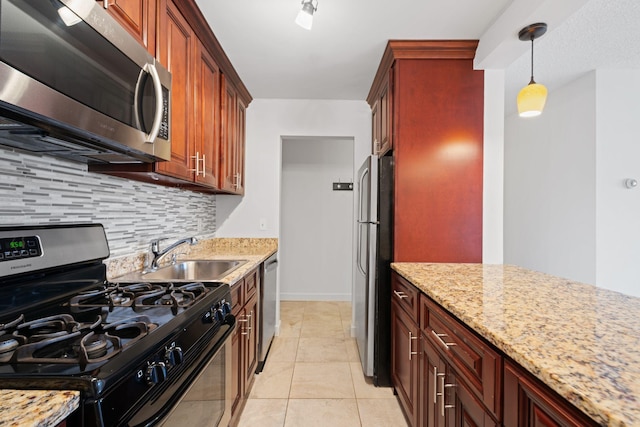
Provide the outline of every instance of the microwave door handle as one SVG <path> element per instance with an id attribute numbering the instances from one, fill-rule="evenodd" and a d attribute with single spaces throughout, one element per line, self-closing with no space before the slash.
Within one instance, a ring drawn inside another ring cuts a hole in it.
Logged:
<path id="1" fill-rule="evenodd" d="M 150 143 L 154 142 L 159 132 L 163 114 L 163 98 L 161 82 L 156 68 L 154 64 L 147 63 L 142 70 L 149 72 L 152 78 L 156 99 L 156 109 L 153 124 L 150 133 L 146 137 L 145 142 Z"/>
<path id="2" fill-rule="evenodd" d="M 135 112 L 134 116 L 136 129 L 142 130 L 141 118 L 142 112 L 142 107 L 140 99 L 142 89 L 141 85 L 143 76 L 147 72 L 144 66 L 140 71 L 135 87 L 134 96 L 134 106 Z M 105 1 L 104 3 L 106 4 L 109 2 Z"/>

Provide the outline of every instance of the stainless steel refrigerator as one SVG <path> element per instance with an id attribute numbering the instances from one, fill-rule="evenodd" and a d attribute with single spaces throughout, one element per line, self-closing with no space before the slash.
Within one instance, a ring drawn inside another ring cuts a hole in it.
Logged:
<path id="1" fill-rule="evenodd" d="M 391 306 L 390 263 L 392 259 L 393 223 L 393 157 L 389 155 L 379 158 L 373 154 L 367 158 L 358 172 L 356 189 L 358 202 L 356 225 L 357 229 L 355 265 L 355 281 L 353 303 L 356 339 L 364 374 L 372 378 L 376 386 L 390 386 L 391 330 Z"/>

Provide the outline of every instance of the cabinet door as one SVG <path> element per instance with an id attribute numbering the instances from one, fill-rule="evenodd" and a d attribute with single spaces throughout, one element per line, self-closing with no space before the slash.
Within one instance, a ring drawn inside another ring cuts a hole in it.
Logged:
<path id="1" fill-rule="evenodd" d="M 443 400 L 442 396 L 439 392 L 441 382 L 441 378 L 446 376 L 446 364 L 435 349 L 432 346 L 423 334 L 421 342 L 422 346 L 421 375 L 421 390 L 420 425 L 424 427 L 439 427 L 445 425 L 445 416 L 441 407 Z"/>
<path id="2" fill-rule="evenodd" d="M 392 148 L 392 93 L 391 89 L 393 72 L 393 67 L 389 72 L 389 78 L 383 86 L 379 95 L 379 103 L 380 129 L 378 153 L 379 155 L 383 155 Z"/>
<path id="3" fill-rule="evenodd" d="M 214 59 L 200 41 L 196 39 L 196 52 L 194 68 L 194 85 L 195 139 L 195 182 L 213 188 L 217 188 L 219 181 L 219 157 L 220 149 L 219 132 L 220 74 L 219 68 Z"/>
<path id="4" fill-rule="evenodd" d="M 240 98 L 237 98 L 235 145 L 234 149 L 235 151 L 235 162 L 236 186 L 235 193 L 242 195 L 244 194 L 244 180 L 245 158 L 245 148 L 246 136 L 245 132 L 246 124 L 246 106 Z"/>
<path id="5" fill-rule="evenodd" d="M 245 341 L 244 340 L 245 347 L 244 351 L 245 363 L 244 367 L 245 383 L 245 394 L 248 394 L 254 381 L 258 360 L 257 343 L 258 345 L 258 330 L 257 326 L 258 312 L 257 296 L 253 296 L 247 303 L 245 308 L 246 330 L 244 337 Z"/>
<path id="6" fill-rule="evenodd" d="M 244 374 L 242 367 L 241 339 L 242 324 L 238 321 L 242 318 L 237 315 L 237 324 L 231 340 L 232 356 L 231 392 L 232 408 L 232 415 L 235 415 L 241 405 L 242 399 L 242 381 Z"/>
<path id="7" fill-rule="evenodd" d="M 148 52 L 155 56 L 155 51 L 156 45 L 155 40 L 156 16 L 155 18 L 156 0 L 99 0 L 105 9 L 142 45 L 146 47 Z"/>
<path id="8" fill-rule="evenodd" d="M 237 95 L 235 88 L 226 80 L 224 75 L 222 75 L 222 142 L 220 155 L 221 177 L 220 188 L 230 192 L 235 192 L 237 184 L 235 151 L 236 139 L 235 131 L 236 127 Z"/>
<path id="9" fill-rule="evenodd" d="M 444 410 L 447 418 L 447 427 L 494 427 L 499 425 L 486 411 L 483 405 L 474 395 L 463 381 L 450 370 L 445 382 L 441 378 L 440 392 L 444 391 L 444 399 L 441 405 L 441 411 Z M 446 387 L 450 387 L 448 392 Z"/>
<path id="10" fill-rule="evenodd" d="M 193 129 L 192 98 L 193 89 L 192 80 L 192 68 L 195 38 L 191 28 L 172 0 L 162 0 L 163 9 L 161 14 L 160 51 L 160 62 L 172 73 L 171 110 L 171 160 L 157 163 L 158 172 L 175 177 L 193 181 L 193 175 L 195 155 L 192 151 L 193 146 L 191 142 Z"/>
<path id="11" fill-rule="evenodd" d="M 418 406 L 419 358 L 418 354 L 419 338 L 416 320 L 411 318 L 394 300 L 391 307 L 392 313 L 392 381 L 402 406 L 411 426 L 418 426 Z"/>
<path id="12" fill-rule="evenodd" d="M 380 102 L 377 98 L 372 107 L 372 154 L 379 154 L 380 140 L 380 122 L 381 118 L 380 113 Z"/>
<path id="13" fill-rule="evenodd" d="M 505 360 L 504 369 L 504 427 L 566 427 L 593 426 L 597 424 L 570 404 L 566 403 L 563 399 L 554 395 L 552 391 L 539 384 L 533 376 Z"/>

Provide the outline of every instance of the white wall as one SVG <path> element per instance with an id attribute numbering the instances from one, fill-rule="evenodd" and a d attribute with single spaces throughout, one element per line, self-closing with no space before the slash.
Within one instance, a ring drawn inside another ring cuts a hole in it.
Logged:
<path id="1" fill-rule="evenodd" d="M 595 231 L 596 192 L 595 153 L 596 149 L 595 92 L 595 74 L 591 73 L 549 94 L 544 113 L 537 118 L 523 119 L 514 114 L 505 118 L 504 203 L 505 263 L 514 264 L 583 282 L 595 283 L 596 247 Z"/>
<path id="2" fill-rule="evenodd" d="M 490 264 L 503 264 L 504 229 L 503 220 L 503 203 L 504 125 L 504 82 L 505 74 L 503 70 L 485 70 L 484 75 L 485 94 L 484 103 L 483 179 L 483 263 Z"/>
<path id="3" fill-rule="evenodd" d="M 216 202 L 217 216 L 217 237 L 279 237 L 281 150 L 281 136 L 343 137 L 352 137 L 354 141 L 354 169 L 356 170 L 370 151 L 371 137 L 371 114 L 367 101 L 299 100 L 256 99 L 250 105 L 247 111 L 245 196 L 217 196 Z M 266 219 L 267 230 L 259 230 L 260 217 Z"/>
<path id="4" fill-rule="evenodd" d="M 619 291 L 640 297 L 640 188 L 628 189 L 624 186 L 624 180 L 631 177 L 640 180 L 640 134 L 638 130 L 640 121 L 640 70 L 597 70 L 596 75 L 597 87 L 596 91 L 597 103 L 597 188 L 597 211 L 596 254 L 597 260 L 596 285 Z"/>
<path id="5" fill-rule="evenodd" d="M 353 182 L 353 138 L 317 138 L 283 138 L 282 149 L 281 224 L 279 247 L 280 296 L 282 300 L 351 300 L 352 273 L 353 191 L 333 191 L 332 182 Z"/>

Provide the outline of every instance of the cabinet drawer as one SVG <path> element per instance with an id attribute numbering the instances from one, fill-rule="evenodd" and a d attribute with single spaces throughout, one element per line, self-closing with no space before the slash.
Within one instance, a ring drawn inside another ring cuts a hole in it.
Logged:
<path id="1" fill-rule="evenodd" d="M 245 293 L 244 297 L 246 301 L 250 300 L 253 296 L 257 294 L 258 278 L 257 279 L 258 271 L 259 270 L 255 269 L 247 274 L 244 279 L 245 285 Z"/>
<path id="2" fill-rule="evenodd" d="M 392 300 L 396 301 L 400 307 L 407 311 L 414 319 L 418 319 L 419 301 L 418 299 L 419 293 L 418 289 L 398 274 L 394 272 L 393 274 L 392 287 Z"/>
<path id="3" fill-rule="evenodd" d="M 244 284 L 244 280 L 240 280 L 235 284 L 231 286 L 230 290 L 231 294 L 232 306 L 232 314 L 237 317 L 244 304 L 243 293 Z"/>
<path id="4" fill-rule="evenodd" d="M 420 325 L 422 330 L 427 337 L 443 355 L 443 356 L 458 373 L 460 378 L 466 382 L 471 390 L 486 406 L 495 417 L 500 421 L 502 357 L 455 318 L 425 295 L 421 293 L 420 306 Z"/>

